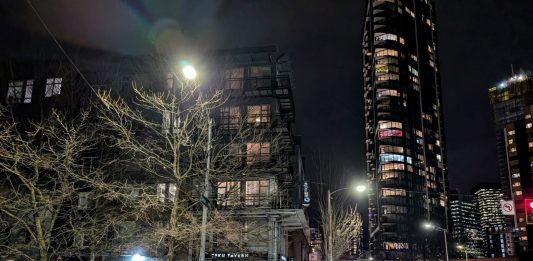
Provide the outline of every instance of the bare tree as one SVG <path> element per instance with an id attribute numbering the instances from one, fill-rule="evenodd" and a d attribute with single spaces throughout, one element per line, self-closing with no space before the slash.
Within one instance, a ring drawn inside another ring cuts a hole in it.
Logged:
<path id="1" fill-rule="evenodd" d="M 332 260 L 338 260 L 348 252 L 353 245 L 353 242 L 361 236 L 362 228 L 362 220 L 360 215 L 356 208 L 348 207 L 338 204 L 330 209 L 324 204 L 324 203 L 320 203 L 319 207 L 321 223 L 325 240 L 323 242 L 323 247 L 324 253 L 329 253 L 331 248 Z M 325 254 L 326 260 L 329 260 Z M 331 227 L 331 232 L 328 228 Z"/>
<path id="2" fill-rule="evenodd" d="M 319 219 L 319 223 L 322 229 L 324 238 L 322 245 L 322 254 L 325 260 L 330 261 L 337 260 L 346 254 L 362 235 L 362 219 L 360 214 L 357 210 L 357 205 L 353 208 L 353 197 L 361 195 L 354 195 L 351 180 L 346 184 L 347 179 L 354 174 L 338 168 L 327 156 L 329 154 L 320 152 L 315 153 L 312 166 L 317 174 L 317 188 Z M 337 177 L 333 180 L 331 177 Z"/>
<path id="3" fill-rule="evenodd" d="M 66 231 L 69 225 L 66 221 L 73 212 L 77 211 L 79 201 L 78 192 L 84 190 L 87 177 L 98 176 L 83 170 L 83 157 L 94 149 L 94 140 L 97 130 L 89 121 L 90 113 L 86 111 L 79 113 L 74 119 L 69 119 L 63 114 L 54 111 L 42 120 L 30 121 L 18 121 L 7 109 L 1 108 L 0 113 L 1 121 L 0 130 L 0 252 L 8 256 L 20 257 L 29 260 L 48 260 L 65 244 L 63 231 Z"/>
<path id="4" fill-rule="evenodd" d="M 121 183 L 131 191 L 135 185 L 128 181 L 136 178 L 139 182 L 138 186 L 145 186 L 147 198 L 138 206 L 133 206 L 128 212 L 128 220 L 136 223 L 135 231 L 129 230 L 128 243 L 119 250 L 141 246 L 157 256 L 165 256 L 167 260 L 175 260 L 180 250 L 197 247 L 201 226 L 197 210 L 201 206 L 199 196 L 204 190 L 203 178 L 208 167 L 210 171 L 210 188 L 215 187 L 221 182 L 236 182 L 270 173 L 275 173 L 286 159 L 272 157 L 279 154 L 288 145 L 281 142 L 279 130 L 271 127 L 270 122 L 264 122 L 261 115 L 253 123 L 240 115 L 233 115 L 223 110 L 223 105 L 228 105 L 228 96 L 220 89 L 203 89 L 198 82 L 182 80 L 176 75 L 172 75 L 159 87 L 148 89 L 141 88 L 141 83 L 133 83 L 131 100 L 126 99 L 127 95 L 116 95 L 110 89 L 98 92 L 99 104 L 99 116 L 108 131 L 105 135 L 111 147 L 120 153 L 121 157 L 118 169 L 130 169 L 134 172 L 123 172 L 124 178 L 114 180 Z M 211 196 L 206 204 L 213 206 L 213 201 L 217 200 L 217 206 L 225 206 L 224 211 L 211 211 L 207 228 L 212 238 L 223 237 L 226 240 L 213 240 L 221 244 L 230 245 L 235 248 L 241 248 L 243 244 L 243 234 L 245 229 L 234 214 L 235 206 L 243 203 L 241 199 L 233 193 L 230 187 L 219 196 Z M 210 165 L 207 165 L 208 134 L 212 133 Z M 148 192 L 148 184 L 158 186 L 154 194 Z M 214 119 L 217 125 L 214 129 L 210 129 L 210 122 Z M 121 195 L 128 198 L 128 192 Z M 150 229 L 142 231 L 143 226 Z M 273 163 L 267 167 L 264 163 Z"/>

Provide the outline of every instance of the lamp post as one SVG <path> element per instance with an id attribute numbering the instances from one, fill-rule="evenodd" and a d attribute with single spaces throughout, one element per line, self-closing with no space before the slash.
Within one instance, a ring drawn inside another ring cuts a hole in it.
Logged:
<path id="1" fill-rule="evenodd" d="M 199 261 L 205 261 L 206 238 L 207 230 L 206 232 L 207 222 L 208 207 L 209 199 L 208 201 L 209 193 L 209 175 L 210 169 L 211 151 L 212 143 L 211 145 L 213 120 L 209 115 L 208 124 L 207 154 L 205 173 L 204 186 L 204 190 L 201 201 L 203 206 L 202 211 L 202 216 L 201 235 L 200 242 Z M 186 80 L 191 81 L 195 80 L 198 74 L 194 66 L 190 65 L 185 65 L 182 69 L 182 74 Z"/>
<path id="2" fill-rule="evenodd" d="M 365 191 L 366 190 L 366 186 L 361 184 L 354 187 L 348 187 L 342 188 L 335 190 L 332 193 L 328 188 L 327 193 L 327 215 L 328 219 L 327 226 L 328 235 L 327 244 L 328 245 L 327 250 L 327 261 L 333 261 L 333 253 L 332 248 L 333 244 L 332 240 L 333 230 L 333 223 L 332 202 L 331 204 L 332 196 L 333 194 L 340 191 L 350 189 L 355 189 L 356 192 L 361 193 Z"/>
<path id="3" fill-rule="evenodd" d="M 436 225 L 429 222 L 424 222 L 423 225 L 424 228 L 430 230 L 442 231 L 443 233 L 444 238 L 445 248 L 446 261 L 450 260 L 449 259 L 448 254 L 447 235 L 448 230 L 440 227 Z"/>
<path id="4" fill-rule="evenodd" d="M 457 248 L 460 250 L 464 250 L 465 256 L 466 261 L 468 261 L 468 255 L 467 248 L 462 245 L 457 245 Z"/>
<path id="5" fill-rule="evenodd" d="M 213 121 L 211 117 L 209 117 L 208 122 L 208 129 L 207 150 L 207 154 L 205 174 L 204 185 L 204 191 L 202 195 L 203 200 L 201 200 L 203 205 L 202 212 L 202 216 L 201 235 L 200 242 L 199 261 L 205 261 L 206 238 L 207 214 L 208 214 L 209 180 L 210 165 L 211 155 L 211 149 L 212 129 Z M 182 68 L 182 73 L 186 80 L 195 80 L 197 76 L 197 72 L 195 68 L 191 65 L 187 65 Z"/>

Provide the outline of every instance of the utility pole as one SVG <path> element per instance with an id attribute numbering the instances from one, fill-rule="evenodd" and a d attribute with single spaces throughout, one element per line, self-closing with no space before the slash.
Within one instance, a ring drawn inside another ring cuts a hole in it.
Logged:
<path id="1" fill-rule="evenodd" d="M 201 235 L 200 250 L 199 257 L 199 261 L 205 261 L 206 237 L 207 215 L 208 210 L 208 206 L 209 200 L 208 202 L 209 190 L 209 172 L 210 168 L 211 146 L 212 126 L 213 122 L 212 119 L 209 115 L 208 128 L 207 153 L 206 167 L 205 176 L 205 188 L 203 196 L 206 200 L 202 203 L 203 205 L 202 218 Z"/>
<path id="2" fill-rule="evenodd" d="M 332 213 L 331 198 L 331 194 L 329 188 L 327 192 L 327 197 L 328 201 L 327 201 L 328 221 L 328 241 L 328 245 L 327 252 L 328 250 L 327 257 L 327 261 L 333 261 L 333 256 L 332 247 L 333 243 L 332 242 L 333 226 Z"/>

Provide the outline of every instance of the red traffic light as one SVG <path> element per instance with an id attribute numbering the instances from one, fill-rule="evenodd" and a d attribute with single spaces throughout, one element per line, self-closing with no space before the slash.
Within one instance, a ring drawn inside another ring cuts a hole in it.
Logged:
<path id="1" fill-rule="evenodd" d="M 524 201 L 525 205 L 526 223 L 527 224 L 533 224 L 533 199 L 525 199 Z"/>
<path id="2" fill-rule="evenodd" d="M 525 199 L 524 202 L 525 200 L 525 205 L 526 209 L 533 209 L 533 199 Z"/>

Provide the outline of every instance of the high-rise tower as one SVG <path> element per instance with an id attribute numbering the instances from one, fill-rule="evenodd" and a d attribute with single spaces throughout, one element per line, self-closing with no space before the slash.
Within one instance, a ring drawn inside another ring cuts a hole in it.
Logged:
<path id="1" fill-rule="evenodd" d="M 418 260 L 430 256 L 444 256 L 443 232 L 423 230 L 421 222 L 430 221 L 439 228 L 447 229 L 446 205 L 447 173 L 442 113 L 442 104 L 437 47 L 434 4 L 434 0 L 367 0 L 366 16 L 364 24 L 363 45 L 364 100 L 365 106 L 367 162 L 367 174 L 373 189 L 369 196 L 370 244 L 374 256 L 379 260 Z"/>

